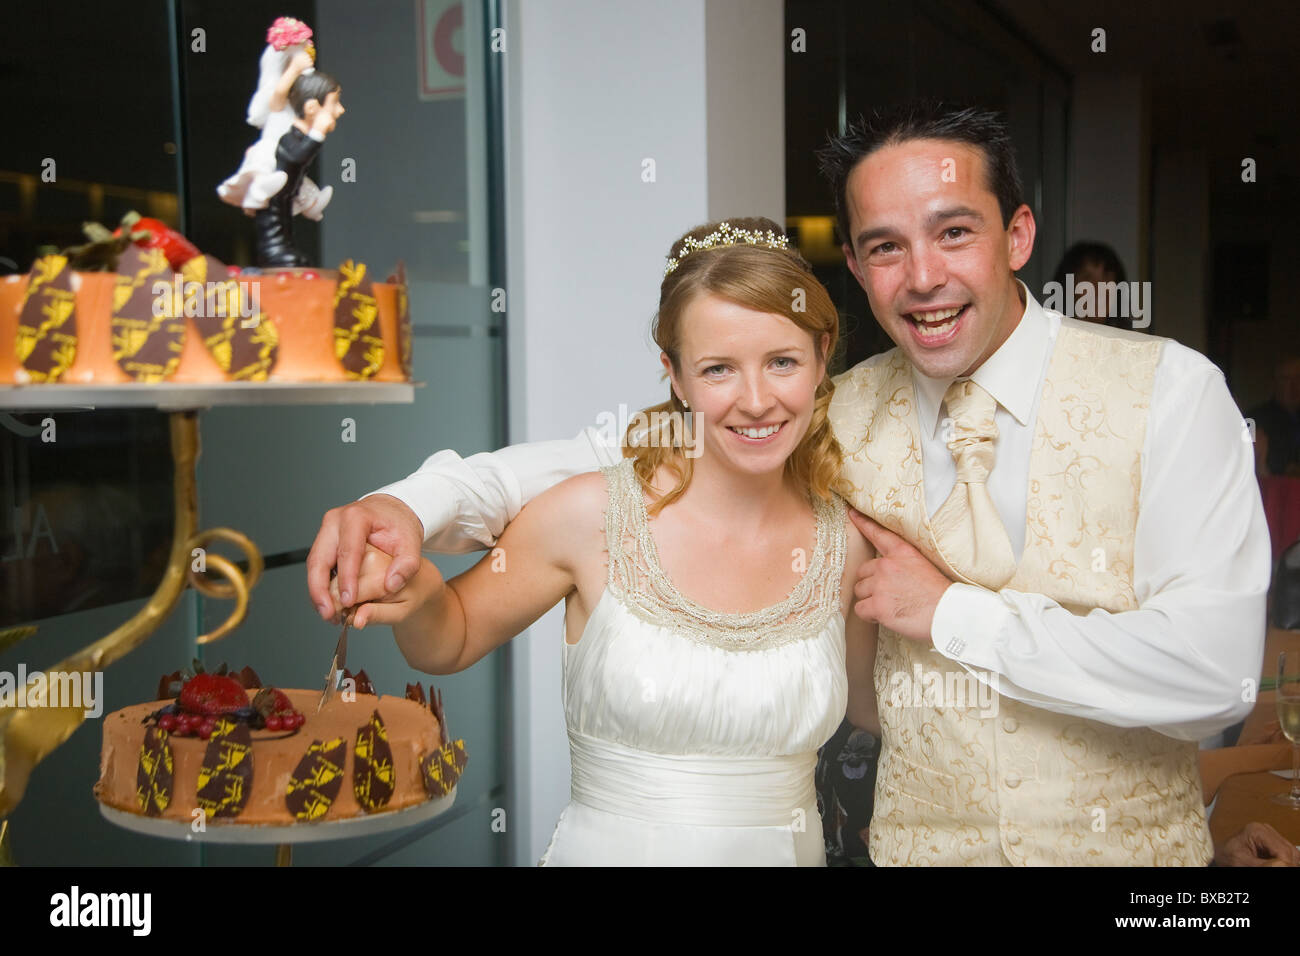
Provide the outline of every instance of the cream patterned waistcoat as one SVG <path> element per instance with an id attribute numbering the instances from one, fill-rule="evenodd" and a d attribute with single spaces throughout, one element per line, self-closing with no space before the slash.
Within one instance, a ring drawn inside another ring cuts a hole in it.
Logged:
<path id="1" fill-rule="evenodd" d="M 870 854 L 876 865 L 1082 865 L 1205 865 L 1214 853 L 1201 800 L 1196 743 L 1178 741 L 1146 728 L 1127 729 L 1039 709 L 979 687 L 963 668 L 932 648 L 882 628 L 874 677 L 884 737 L 870 831 Z M 1025 549 L 1007 589 L 1045 595 L 1079 616 L 1099 607 L 1113 613 L 1137 608 L 1132 582 L 1143 445 L 1161 339 L 1062 319 L 1039 402 L 1029 465 Z M 896 348 L 837 377 L 830 419 L 845 456 L 843 494 L 855 507 L 906 538 L 945 572 L 928 521 L 911 365 Z"/>

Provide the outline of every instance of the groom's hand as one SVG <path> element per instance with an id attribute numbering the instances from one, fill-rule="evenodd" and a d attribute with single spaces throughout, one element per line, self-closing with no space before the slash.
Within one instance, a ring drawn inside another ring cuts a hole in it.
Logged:
<path id="1" fill-rule="evenodd" d="M 864 620 L 876 622 L 908 638 L 929 643 L 934 613 L 941 597 L 952 582 L 909 542 L 856 510 L 850 509 L 851 520 L 874 547 L 877 556 L 861 565 L 854 589 L 856 614 Z"/>
<path id="2" fill-rule="evenodd" d="M 357 602 L 359 573 L 368 543 L 393 556 L 385 580 L 389 595 L 399 592 L 420 568 L 423 529 L 420 519 L 405 503 L 392 496 L 377 494 L 326 512 L 306 562 L 309 592 L 319 614 L 326 620 L 333 620 L 338 611 Z M 336 567 L 342 605 L 336 607 L 330 584 L 330 571 Z"/>

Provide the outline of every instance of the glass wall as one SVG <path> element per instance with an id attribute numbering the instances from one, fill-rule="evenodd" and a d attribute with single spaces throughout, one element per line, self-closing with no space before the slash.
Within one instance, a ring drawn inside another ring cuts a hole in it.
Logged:
<path id="1" fill-rule="evenodd" d="M 467 454 L 504 444 L 504 316 L 493 308 L 492 288 L 504 285 L 495 222 L 502 196 L 493 178 L 501 112 L 483 53 L 496 5 L 478 0 L 413 0 L 219 3 L 209 0 L 134 3 L 129 19 L 113 4 L 2 13 L 7 38 L 27 37 L 0 81 L 25 133 L 0 146 L 0 269 L 26 272 L 40 245 L 75 243 L 84 218 L 114 225 L 128 207 L 179 226 L 202 251 L 231 264 L 251 265 L 252 222 L 215 194 L 260 132 L 244 121 L 268 27 L 277 16 L 299 17 L 314 29 L 318 68 L 339 79 L 344 113 L 309 175 L 334 192 L 320 224 L 295 217 L 295 242 L 326 269 L 354 259 L 382 279 L 403 263 L 410 288 L 416 401 L 409 405 L 214 408 L 201 414 L 200 527 L 229 526 L 250 535 L 266 557 L 268 569 L 253 592 L 247 619 L 233 635 L 199 650 L 193 638 L 226 619 L 231 605 L 188 594 L 158 634 L 104 676 L 107 710 L 148 699 L 161 676 L 200 656 L 207 665 L 253 666 L 267 683 L 304 688 L 320 684 L 339 632 L 319 619 L 306 594 L 304 560 L 324 512 L 414 470 L 432 451 L 451 446 Z M 58 412 L 59 442 L 52 448 L 31 432 L 43 416 L 0 413 L 0 602 L 0 623 L 37 623 L 37 635 L 0 652 L 0 670 L 46 667 L 130 617 L 157 582 L 152 550 L 169 542 L 171 468 L 166 417 L 156 412 Z M 507 860 L 506 837 L 492 830 L 492 809 L 505 804 L 505 671 L 500 652 L 465 673 L 439 679 L 451 731 L 467 741 L 470 758 L 453 810 L 421 827 L 384 837 L 302 845 L 295 863 L 495 864 Z M 19 864 L 207 863 L 213 865 L 269 863 L 270 848 L 190 845 L 137 836 L 103 822 L 90 790 L 98 770 L 100 727 L 91 719 L 35 771 L 28 795 L 11 818 L 13 850 Z M 407 682 L 423 678 L 403 662 L 387 628 L 374 628 L 350 639 L 349 668 L 366 670 L 381 693 L 401 694 Z M 103 581 L 82 604 L 72 603 L 77 572 Z M 444 576 L 463 571 L 477 556 L 436 557 Z M 41 181 L 42 160 L 58 159 L 58 182 Z"/>

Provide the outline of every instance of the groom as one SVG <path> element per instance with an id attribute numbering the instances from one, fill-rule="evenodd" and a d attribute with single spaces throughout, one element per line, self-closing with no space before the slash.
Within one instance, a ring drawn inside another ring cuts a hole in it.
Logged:
<path id="1" fill-rule="evenodd" d="M 821 162 L 835 192 L 846 261 L 896 347 L 838 376 L 830 416 L 844 454 L 844 491 L 879 555 L 858 571 L 855 612 L 881 625 L 875 673 L 884 736 L 869 850 L 876 864 L 1206 864 L 1213 855 L 1197 775 L 1196 741 L 1240 720 L 1252 706 L 1243 688 L 1260 673 L 1270 552 L 1249 442 L 1220 372 L 1202 356 L 1171 341 L 1070 320 L 1042 309 L 1014 274 L 1031 255 L 1035 231 L 1006 129 L 992 114 L 916 104 L 862 121 L 824 149 Z M 388 587 L 396 591 L 417 566 L 421 544 L 449 552 L 490 545 L 530 492 L 620 457 L 588 431 L 569 442 L 536 443 L 465 460 L 441 451 L 409 478 L 325 516 L 308 561 L 309 589 L 323 617 L 332 616 L 328 575 L 336 563 L 346 604 L 366 541 L 394 555 Z"/>

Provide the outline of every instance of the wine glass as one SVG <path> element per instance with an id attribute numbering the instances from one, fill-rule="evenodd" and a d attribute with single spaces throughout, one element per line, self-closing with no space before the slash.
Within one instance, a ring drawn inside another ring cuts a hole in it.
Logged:
<path id="1" fill-rule="evenodd" d="M 1300 667 L 1294 667 L 1288 676 L 1286 668 L 1288 655 L 1284 652 L 1279 655 L 1277 676 L 1276 709 L 1283 733 L 1292 743 L 1292 775 L 1290 791 L 1274 795 L 1272 802 L 1300 810 Z M 1300 654 L 1292 653 L 1292 664 L 1300 664 Z"/>

